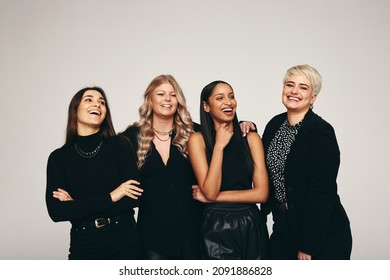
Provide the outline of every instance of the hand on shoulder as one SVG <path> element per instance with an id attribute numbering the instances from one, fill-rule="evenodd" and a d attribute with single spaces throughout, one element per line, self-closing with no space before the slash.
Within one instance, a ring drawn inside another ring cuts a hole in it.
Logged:
<path id="1" fill-rule="evenodd" d="M 249 131 L 246 137 L 247 137 L 249 143 L 250 140 L 251 141 L 262 141 L 261 136 L 256 132 Z"/>

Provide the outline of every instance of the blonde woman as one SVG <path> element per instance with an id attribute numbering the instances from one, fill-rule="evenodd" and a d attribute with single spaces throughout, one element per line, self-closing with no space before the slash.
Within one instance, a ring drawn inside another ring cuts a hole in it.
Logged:
<path id="1" fill-rule="evenodd" d="M 144 93 L 144 101 L 139 110 L 140 120 L 127 128 L 123 134 L 130 139 L 137 153 L 138 163 L 141 179 L 141 186 L 144 190 L 143 196 L 139 210 L 138 221 L 143 248 L 143 255 L 145 259 L 200 259 L 199 237 L 200 227 L 200 218 L 203 208 L 203 204 L 192 198 L 192 189 L 197 184 L 188 157 L 188 140 L 193 131 L 199 131 L 199 124 L 194 124 L 187 109 L 185 97 L 181 88 L 173 76 L 169 75 L 160 75 L 153 79 Z M 244 132 L 252 125 L 249 121 L 242 125 Z"/>
<path id="2" fill-rule="evenodd" d="M 349 259 L 352 247 L 352 238 L 349 220 L 338 195 L 336 179 L 340 162 L 340 153 L 334 130 L 330 124 L 312 111 L 313 107 L 321 88 L 322 80 L 321 76 L 316 69 L 308 65 L 296 65 L 287 70 L 283 80 L 282 101 L 287 111 L 272 118 L 266 126 L 263 136 L 270 187 L 270 197 L 267 203 L 261 206 L 266 213 L 272 213 L 274 223 L 270 241 L 271 259 L 297 259 L 301 260 L 322 259 Z"/>

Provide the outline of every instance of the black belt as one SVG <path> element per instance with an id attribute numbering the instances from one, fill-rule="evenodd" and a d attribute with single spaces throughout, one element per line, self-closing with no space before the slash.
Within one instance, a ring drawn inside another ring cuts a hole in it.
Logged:
<path id="1" fill-rule="evenodd" d="M 130 224 L 134 219 L 135 218 L 131 217 L 130 213 L 125 213 L 127 214 L 122 214 L 117 216 L 109 217 L 95 218 L 97 219 L 86 221 L 80 221 L 72 223 L 72 228 L 77 231 L 79 230 L 94 229 L 99 229 L 106 226 L 111 225 L 127 223 Z"/>
<path id="2" fill-rule="evenodd" d="M 273 209 L 271 210 L 278 212 L 286 212 L 288 210 L 288 206 L 287 202 L 285 203 L 278 203 L 274 204 Z"/>

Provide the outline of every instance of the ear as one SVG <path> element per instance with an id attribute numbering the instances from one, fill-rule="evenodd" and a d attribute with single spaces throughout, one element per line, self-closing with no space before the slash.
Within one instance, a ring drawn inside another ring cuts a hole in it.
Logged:
<path id="1" fill-rule="evenodd" d="M 210 111 L 210 108 L 208 104 L 204 101 L 203 102 L 203 110 L 207 113 L 211 112 Z"/>
<path id="2" fill-rule="evenodd" d="M 314 103 L 317 97 L 318 96 L 313 94 L 312 97 L 310 104 L 311 102 L 311 105 L 312 107 Z"/>

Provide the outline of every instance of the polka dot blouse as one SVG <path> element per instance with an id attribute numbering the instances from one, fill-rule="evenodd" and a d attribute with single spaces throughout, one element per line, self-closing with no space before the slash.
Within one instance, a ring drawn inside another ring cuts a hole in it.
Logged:
<path id="1" fill-rule="evenodd" d="M 275 198 L 278 202 L 283 203 L 287 202 L 286 199 L 285 182 L 284 173 L 285 167 L 285 163 L 291 147 L 300 128 L 302 124 L 302 121 L 294 125 L 289 125 L 287 118 L 276 133 L 270 144 L 266 157 L 266 163 L 269 169 L 270 173 L 269 175 L 275 188 Z"/>

